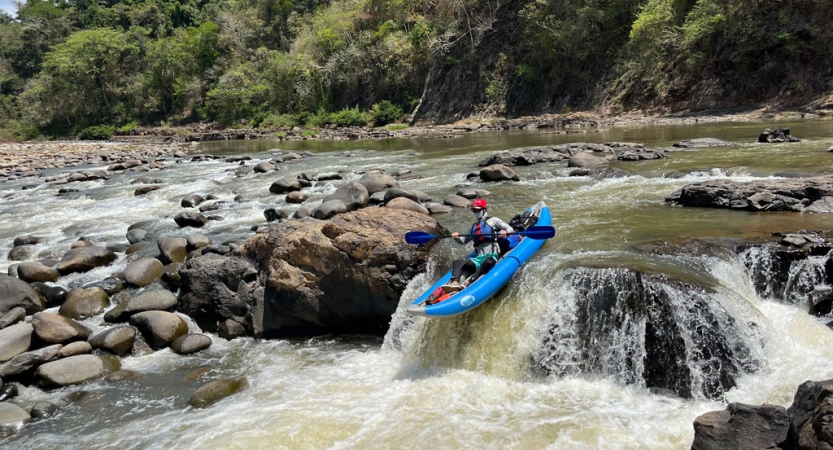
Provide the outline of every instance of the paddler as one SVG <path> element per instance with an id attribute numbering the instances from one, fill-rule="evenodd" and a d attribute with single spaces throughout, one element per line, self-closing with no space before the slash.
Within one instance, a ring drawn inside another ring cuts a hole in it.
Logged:
<path id="1" fill-rule="evenodd" d="M 499 241 L 507 239 L 507 234 L 516 232 L 509 224 L 497 217 L 488 215 L 486 201 L 482 199 L 476 199 L 471 205 L 471 209 L 476 219 L 468 236 L 461 237 L 456 231 L 451 236 L 456 242 L 462 245 L 472 241 L 477 255 L 471 258 L 462 258 L 454 261 L 452 268 L 452 276 L 449 282 L 442 286 L 442 290 L 447 293 L 459 291 L 482 275 L 489 271 L 496 264 L 501 252 Z M 461 279 L 465 272 L 467 278 Z"/>

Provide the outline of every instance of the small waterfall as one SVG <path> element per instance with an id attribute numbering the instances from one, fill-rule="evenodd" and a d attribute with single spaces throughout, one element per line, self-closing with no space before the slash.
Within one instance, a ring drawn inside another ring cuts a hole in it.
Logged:
<path id="1" fill-rule="evenodd" d="M 821 298 L 829 295 L 833 278 L 833 261 L 830 256 L 833 251 L 818 256 L 811 250 L 786 248 L 774 243 L 769 243 L 765 245 L 747 248 L 741 252 L 740 256 L 757 291 L 762 297 L 774 299 L 793 304 L 807 305 L 813 311 Z"/>
<path id="2" fill-rule="evenodd" d="M 718 291 L 669 278 L 660 274 L 650 274 L 623 268 L 579 268 L 566 269 L 551 289 L 555 296 L 546 314 L 549 321 L 542 335 L 542 344 L 532 356 L 538 368 L 554 376 L 596 376 L 611 377 L 619 383 L 657 389 L 667 389 L 682 397 L 719 399 L 734 386 L 736 377 L 757 371 L 760 365 L 751 346 L 762 346 L 754 324 L 742 323 L 722 305 L 730 300 Z"/>

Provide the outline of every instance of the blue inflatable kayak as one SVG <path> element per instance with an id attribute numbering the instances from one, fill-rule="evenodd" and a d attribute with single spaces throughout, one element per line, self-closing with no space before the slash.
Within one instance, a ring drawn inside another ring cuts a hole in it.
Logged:
<path id="1" fill-rule="evenodd" d="M 529 237 L 523 237 L 512 249 L 505 253 L 492 269 L 461 291 L 438 297 L 439 302 L 427 305 L 426 300 L 451 278 L 451 270 L 447 273 L 424 293 L 405 310 L 410 314 L 431 317 L 448 317 L 468 312 L 483 303 L 494 295 L 509 282 L 518 269 L 536 252 L 544 245 L 546 239 L 533 239 Z M 531 225 L 542 226 L 551 226 L 551 217 L 549 209 L 542 201 L 529 209 L 521 216 L 528 217 L 535 217 L 537 221 L 533 219 Z"/>

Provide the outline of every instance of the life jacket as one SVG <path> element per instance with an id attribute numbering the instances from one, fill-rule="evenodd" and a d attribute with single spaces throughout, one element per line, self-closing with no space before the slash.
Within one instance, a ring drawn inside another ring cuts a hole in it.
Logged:
<path id="1" fill-rule="evenodd" d="M 491 242 L 495 242 L 496 238 L 494 235 L 495 231 L 492 226 L 488 225 L 488 218 L 473 224 L 470 235 L 474 235 L 473 240 L 475 247 L 477 247 L 485 243 Z"/>

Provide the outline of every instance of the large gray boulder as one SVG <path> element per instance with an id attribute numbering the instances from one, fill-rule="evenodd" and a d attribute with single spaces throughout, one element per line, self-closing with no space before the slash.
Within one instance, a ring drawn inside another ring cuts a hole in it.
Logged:
<path id="1" fill-rule="evenodd" d="M 164 265 L 156 258 L 142 258 L 129 264 L 124 271 L 124 278 L 127 283 L 137 287 L 143 287 L 148 285 L 157 279 L 161 277 L 164 270 Z"/>
<path id="2" fill-rule="evenodd" d="M 471 205 L 471 201 L 461 196 L 454 194 L 450 194 L 444 198 L 443 203 L 452 207 L 465 208 Z"/>
<path id="3" fill-rule="evenodd" d="M 519 181 L 519 176 L 510 168 L 504 165 L 498 164 L 485 167 L 479 173 L 480 179 L 487 182 L 506 181 Z"/>
<path id="4" fill-rule="evenodd" d="M 54 282 L 58 279 L 60 275 L 56 270 L 46 266 L 39 262 L 30 262 L 22 262 L 18 267 L 18 277 L 22 280 L 29 283 L 34 282 Z"/>
<path id="5" fill-rule="evenodd" d="M 568 167 L 587 168 L 591 168 L 603 166 L 609 163 L 607 159 L 593 155 L 593 154 L 585 152 L 581 152 L 570 157 L 568 163 Z"/>
<path id="6" fill-rule="evenodd" d="M 114 261 L 117 257 L 115 253 L 105 247 L 97 246 L 89 246 L 87 247 L 80 247 L 69 250 L 63 257 L 61 261 L 57 266 L 57 271 L 63 275 L 76 272 L 86 272 L 95 268 L 108 265 Z"/>
<path id="7" fill-rule="evenodd" d="M 195 333 L 189 333 L 176 339 L 170 346 L 173 351 L 178 354 L 188 354 L 195 353 L 208 348 L 212 343 L 211 338 L 203 334 Z"/>
<path id="8" fill-rule="evenodd" d="M 33 329 L 32 325 L 27 323 L 19 323 L 0 330 L 0 362 L 5 362 L 22 353 L 26 352 L 29 348 L 31 344 L 31 340 Z"/>
<path id="9" fill-rule="evenodd" d="M 340 200 L 346 207 L 347 211 L 353 211 L 364 207 L 368 205 L 370 193 L 364 185 L 359 183 L 350 183 L 339 188 L 333 193 L 327 196 L 322 200 L 322 204 L 335 200 Z"/>
<path id="10" fill-rule="evenodd" d="M 269 189 L 270 192 L 274 194 L 285 194 L 289 192 L 298 191 L 302 190 L 302 185 L 298 179 L 290 177 L 284 177 L 272 183 Z"/>
<path id="11" fill-rule="evenodd" d="M 101 331 L 90 338 L 88 342 L 95 349 L 100 349 L 119 356 L 123 356 L 129 353 L 133 346 L 136 338 L 136 329 L 129 326 L 119 326 Z"/>
<path id="12" fill-rule="evenodd" d="M 404 197 L 397 197 L 387 203 L 386 206 L 387 208 L 396 209 L 400 209 L 412 211 L 427 215 L 430 214 L 429 210 L 424 206 L 408 198 Z"/>
<path id="13" fill-rule="evenodd" d="M 324 201 L 324 202 L 312 211 L 312 216 L 317 219 L 326 220 L 336 216 L 336 215 L 348 212 L 348 208 L 343 201 L 336 199 Z"/>
<path id="14" fill-rule="evenodd" d="M 105 376 L 106 374 L 119 368 L 119 361 L 96 355 L 77 355 L 43 364 L 37 368 L 35 375 L 41 388 L 54 388 L 80 384 L 95 379 Z"/>
<path id="15" fill-rule="evenodd" d="M 39 312 L 34 315 L 32 319 L 32 324 L 35 334 L 42 340 L 49 343 L 65 343 L 77 340 L 85 340 L 91 335 L 91 330 L 85 326 L 69 318 L 56 314 L 45 312 Z"/>
<path id="16" fill-rule="evenodd" d="M 249 385 L 245 379 L 221 379 L 211 381 L 200 387 L 190 396 L 188 404 L 196 408 L 205 408 L 233 394 L 241 391 Z"/>
<path id="17" fill-rule="evenodd" d="M 17 355 L 7 362 L 0 366 L 0 377 L 7 377 L 21 374 L 30 370 L 52 359 L 58 354 L 62 347 L 59 343 L 39 349 L 27 352 Z"/>
<path id="18" fill-rule="evenodd" d="M 164 264 L 168 264 L 172 262 L 183 262 L 187 254 L 187 240 L 183 238 L 170 238 L 162 237 L 157 240 L 157 244 L 160 252 L 162 261 Z"/>
<path id="19" fill-rule="evenodd" d="M 366 189 L 369 196 L 377 192 L 393 188 L 399 188 L 399 182 L 392 176 L 375 172 L 368 172 L 362 176 L 358 183 L 362 184 Z"/>
<path id="20" fill-rule="evenodd" d="M 67 298 L 59 309 L 59 315 L 73 319 L 83 319 L 97 315 L 103 312 L 109 304 L 109 297 L 102 287 L 95 286 L 88 288 L 77 288 L 72 290 L 68 293 Z"/>
<path id="21" fill-rule="evenodd" d="M 176 215 L 174 218 L 175 223 L 181 228 L 188 227 L 201 228 L 208 222 L 208 218 L 203 215 L 199 213 L 193 212 L 184 212 Z"/>
<path id="22" fill-rule="evenodd" d="M 0 402 L 0 426 L 9 425 L 22 422 L 25 422 L 31 419 L 31 416 L 23 409 L 11 402 Z"/>
<path id="23" fill-rule="evenodd" d="M 166 310 L 171 311 L 175 309 L 178 303 L 177 296 L 170 291 L 163 289 L 149 289 L 136 294 L 105 313 L 104 319 L 108 322 L 122 322 L 128 320 L 129 317 L 136 313 L 155 310 Z"/>
<path id="24" fill-rule="evenodd" d="M 30 285 L 24 281 L 7 275 L 0 275 L 0 314 L 4 314 L 16 307 L 23 307 L 27 314 L 33 314 L 44 309 L 43 300 L 39 293 Z"/>
<path id="25" fill-rule="evenodd" d="M 139 329 L 147 343 L 155 349 L 165 348 L 178 338 L 188 333 L 188 327 L 185 321 L 176 314 L 164 311 L 146 311 L 134 315 L 130 317 L 130 322 Z"/>
<path id="26" fill-rule="evenodd" d="M 777 449 L 787 440 L 789 425 L 789 417 L 785 408 L 781 406 L 773 405 L 754 406 L 737 403 L 730 403 L 726 410 L 708 412 L 696 418 L 694 422 L 695 437 L 691 449 L 696 450 L 748 450 Z"/>

